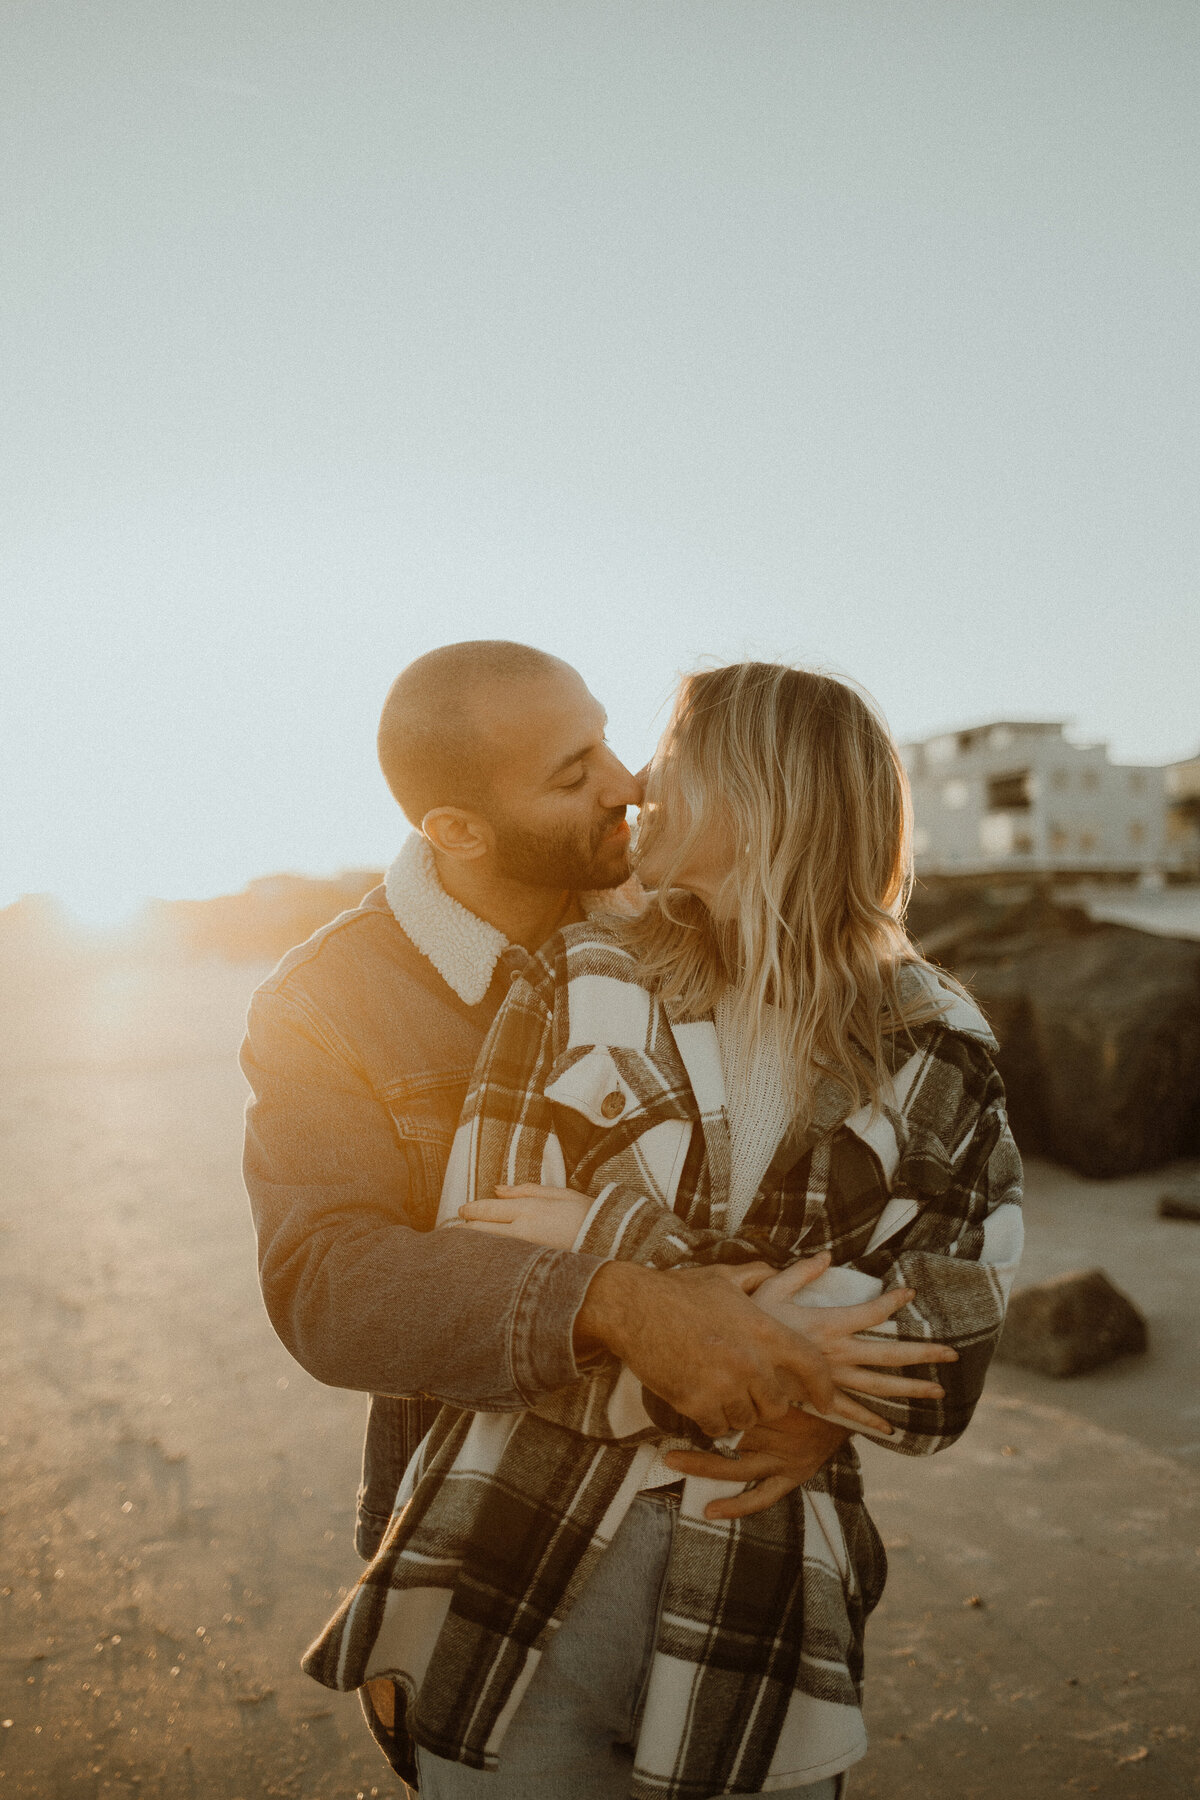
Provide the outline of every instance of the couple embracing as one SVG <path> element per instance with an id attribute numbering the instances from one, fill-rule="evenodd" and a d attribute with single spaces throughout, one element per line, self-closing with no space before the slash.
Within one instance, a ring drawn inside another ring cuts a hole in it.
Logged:
<path id="1" fill-rule="evenodd" d="M 385 777 L 414 830 L 380 888 L 288 956 L 253 999 L 243 1063 L 252 1085 L 245 1164 L 270 1317 L 296 1358 L 322 1381 L 371 1392 L 357 1538 L 368 1569 L 304 1658 L 318 1681 L 360 1691 L 369 1725 L 397 1772 L 427 1800 L 679 1800 L 759 1792 L 831 1800 L 866 1747 L 861 1708 L 864 1621 L 882 1592 L 886 1557 L 864 1504 L 855 1434 L 915 1456 L 952 1444 L 969 1422 L 998 1334 L 1021 1243 L 1020 1174 L 987 1025 L 968 995 L 922 959 L 903 929 L 912 837 L 906 777 L 886 726 L 855 688 L 820 673 L 752 662 L 686 676 L 652 764 L 634 778 L 606 745 L 603 711 L 573 669 L 526 646 L 486 641 L 435 650 L 403 671 L 388 697 L 378 738 Z M 625 809 L 641 808 L 633 871 Z"/>

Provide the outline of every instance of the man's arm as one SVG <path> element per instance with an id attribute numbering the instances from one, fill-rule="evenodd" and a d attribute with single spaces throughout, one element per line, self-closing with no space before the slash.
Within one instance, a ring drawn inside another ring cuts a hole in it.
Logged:
<path id="1" fill-rule="evenodd" d="M 499 1244 L 463 1231 L 435 1232 L 416 1229 L 411 1221 L 435 1215 L 440 1171 L 427 1145 L 401 1143 L 390 1115 L 362 1075 L 285 991 L 259 991 L 252 1003 L 241 1063 L 254 1093 L 247 1114 L 244 1171 L 259 1243 L 260 1278 L 268 1315 L 286 1347 L 313 1376 L 329 1385 L 390 1394 L 428 1394 L 461 1406 L 495 1410 L 520 1409 L 577 1377 L 572 1331 L 597 1260 L 515 1242 Z"/>

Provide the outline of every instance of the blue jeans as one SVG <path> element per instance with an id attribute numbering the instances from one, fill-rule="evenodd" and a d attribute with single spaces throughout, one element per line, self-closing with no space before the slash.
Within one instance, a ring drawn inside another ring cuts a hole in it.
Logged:
<path id="1" fill-rule="evenodd" d="M 496 1772 L 484 1772 L 437 1757 L 417 1747 L 420 1800 L 628 1800 L 642 1705 L 657 1633 L 659 1600 L 674 1528 L 674 1508 L 667 1502 L 642 1495 L 634 1502 L 608 1550 L 541 1659 L 526 1694 L 507 1731 Z M 835 1800 L 836 1777 L 774 1793 L 771 1800 Z"/>

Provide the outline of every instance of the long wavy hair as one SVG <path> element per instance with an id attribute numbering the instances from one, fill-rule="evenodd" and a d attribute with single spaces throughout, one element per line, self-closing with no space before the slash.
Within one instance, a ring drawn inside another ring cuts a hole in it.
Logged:
<path id="1" fill-rule="evenodd" d="M 846 682 L 815 671 L 749 661 L 685 676 L 665 733 L 650 768 L 637 849 L 638 861 L 665 838 L 672 852 L 643 913 L 619 926 L 650 987 L 691 1016 L 703 1015 L 728 993 L 732 1028 L 748 1036 L 774 1029 L 800 1115 L 820 1074 L 831 1074 L 845 1086 L 855 1106 L 878 1102 L 886 1077 L 887 1040 L 938 1016 L 944 1005 L 926 983 L 911 985 L 907 1002 L 899 990 L 902 969 L 925 961 L 904 930 L 904 914 L 912 883 L 912 810 L 906 773 L 885 722 L 866 696 Z M 675 881 L 699 843 L 712 833 L 730 846 L 729 919 L 722 922 Z"/>

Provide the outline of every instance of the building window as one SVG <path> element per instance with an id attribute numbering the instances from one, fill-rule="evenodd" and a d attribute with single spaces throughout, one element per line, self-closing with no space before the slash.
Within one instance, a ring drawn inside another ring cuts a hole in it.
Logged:
<path id="1" fill-rule="evenodd" d="M 1063 767 L 1056 767 L 1051 773 L 1050 779 L 1052 787 L 1059 791 L 1065 790 L 1069 784 L 1069 771 Z"/>
<path id="2" fill-rule="evenodd" d="M 943 803 L 948 809 L 961 809 L 968 802 L 970 790 L 968 783 L 962 780 L 956 779 L 948 782 L 944 785 L 942 792 Z"/>
<path id="3" fill-rule="evenodd" d="M 1013 838 L 1013 850 L 1016 855 L 1032 855 L 1034 850 L 1034 840 L 1030 833 L 1023 831 L 1016 831 Z"/>
<path id="4" fill-rule="evenodd" d="M 1142 846 L 1146 839 L 1146 827 L 1144 821 L 1136 820 L 1129 824 L 1129 839 L 1131 844 L 1135 846 Z"/>
<path id="5" fill-rule="evenodd" d="M 1014 830 L 1012 816 L 1004 811 L 987 815 L 979 823 L 979 842 L 984 853 L 993 857 L 1010 855 L 1013 851 Z"/>
<path id="6" fill-rule="evenodd" d="M 1082 853 L 1087 854 L 1093 853 L 1097 847 L 1097 837 L 1094 831 L 1080 831 L 1079 838 L 1079 848 Z"/>
<path id="7" fill-rule="evenodd" d="M 1052 854 L 1065 854 L 1069 848 L 1070 840 L 1068 831 L 1060 825 L 1054 824 L 1049 827 L 1048 834 L 1049 847 Z"/>
<path id="8" fill-rule="evenodd" d="M 1141 793 L 1145 791 L 1146 781 L 1145 773 L 1140 770 L 1130 771 L 1129 780 L 1129 787 L 1132 792 Z"/>
<path id="9" fill-rule="evenodd" d="M 1033 796 L 1033 783 L 1031 770 L 1023 769 L 989 777 L 987 781 L 987 808 L 989 812 L 1025 811 L 1031 808 Z"/>
<path id="10" fill-rule="evenodd" d="M 1100 784 L 1100 772 L 1094 768 L 1085 768 L 1082 773 L 1082 784 L 1085 789 L 1096 790 Z"/>

